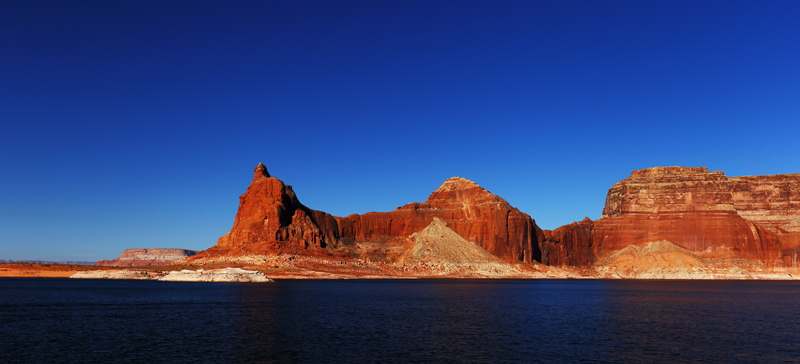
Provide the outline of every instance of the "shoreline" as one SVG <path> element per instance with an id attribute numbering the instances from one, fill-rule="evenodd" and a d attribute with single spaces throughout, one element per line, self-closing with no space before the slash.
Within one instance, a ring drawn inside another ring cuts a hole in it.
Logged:
<path id="1" fill-rule="evenodd" d="M 79 275 L 75 278 L 123 279 L 134 274 L 138 277 L 133 279 L 158 279 L 170 274 L 177 275 L 181 273 L 208 274 L 227 269 L 240 269 L 258 273 L 269 279 L 286 280 L 349 280 L 358 279 L 379 280 L 416 279 L 525 280 L 537 279 L 604 280 L 636 280 L 649 281 L 658 280 L 681 281 L 693 280 L 702 281 L 787 281 L 800 280 L 800 275 L 794 275 L 788 272 L 746 271 L 741 270 L 734 273 L 728 270 L 714 269 L 699 274 L 690 270 L 667 270 L 655 272 L 639 272 L 639 277 L 609 272 L 600 272 L 595 269 L 567 269 L 552 267 L 538 266 L 504 272 L 493 272 L 461 270 L 434 270 L 407 272 L 404 274 L 390 266 L 379 264 L 369 268 L 343 269 L 338 264 L 320 266 L 316 264 L 303 264 L 279 267 L 241 262 L 225 261 L 212 264 L 180 264 L 164 266 L 121 267 L 18 263 L 0 263 L 0 277 L 17 278 L 68 278 Z M 142 278 L 143 274 L 150 278 Z"/>

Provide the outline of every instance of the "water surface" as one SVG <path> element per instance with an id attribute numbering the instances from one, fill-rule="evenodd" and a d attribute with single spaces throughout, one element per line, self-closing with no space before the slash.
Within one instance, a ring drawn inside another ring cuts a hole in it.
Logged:
<path id="1" fill-rule="evenodd" d="M 675 362 L 764 363 L 797 362 L 800 357 L 800 282 L 540 280 L 344 280 L 280 281 L 273 283 L 204 283 L 110 280 L 0 278 L 0 362 L 7 363 L 357 363 L 441 363 L 615 362 L 634 363 Z"/>

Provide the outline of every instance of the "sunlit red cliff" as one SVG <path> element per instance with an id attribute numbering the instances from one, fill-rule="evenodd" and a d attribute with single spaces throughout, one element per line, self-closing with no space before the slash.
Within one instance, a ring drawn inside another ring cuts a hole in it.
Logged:
<path id="1" fill-rule="evenodd" d="M 439 231 L 446 229 L 523 273 L 563 272 L 585 276 L 630 277 L 692 277 L 710 278 L 792 273 L 798 271 L 797 248 L 800 232 L 800 174 L 727 178 L 722 172 L 709 172 L 706 168 L 660 167 L 638 170 L 609 189 L 602 217 L 594 221 L 587 219 L 551 231 L 541 230 L 532 218 L 470 180 L 456 177 L 447 180 L 423 202 L 407 204 L 393 211 L 338 217 L 302 205 L 290 186 L 269 175 L 264 164 L 258 164 L 252 183 L 240 198 L 240 205 L 231 231 L 219 239 L 217 245 L 183 262 L 205 262 L 262 257 L 263 263 L 312 259 L 320 269 L 337 262 L 351 261 L 372 267 L 376 275 L 404 275 L 397 267 L 411 246 L 410 237 L 440 220 Z M 452 244 L 431 246 L 464 247 L 450 238 Z"/>

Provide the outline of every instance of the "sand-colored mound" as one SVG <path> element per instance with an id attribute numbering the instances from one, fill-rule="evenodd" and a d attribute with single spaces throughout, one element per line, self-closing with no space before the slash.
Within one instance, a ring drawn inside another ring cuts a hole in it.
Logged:
<path id="1" fill-rule="evenodd" d="M 600 271 L 604 273 L 617 274 L 624 278 L 684 279 L 697 279 L 710 278 L 706 270 L 707 266 L 702 260 L 691 252 L 668 241 L 664 240 L 639 245 L 630 245 L 608 257 L 602 264 Z"/>
<path id="2" fill-rule="evenodd" d="M 424 229 L 417 232 L 408 237 L 405 244 L 405 251 L 398 259 L 396 266 L 406 272 L 423 276 L 430 275 L 465 276 L 497 276 L 518 275 L 522 273 L 509 264 L 489 253 L 480 246 L 463 238 L 447 226 L 445 222 L 438 218 L 434 218 L 432 222 Z"/>
<path id="3" fill-rule="evenodd" d="M 463 238 L 450 229 L 444 221 L 435 217 L 426 228 L 411 235 L 406 242 L 406 250 L 397 261 L 401 263 L 448 263 L 457 264 L 480 263 L 499 263 L 503 261 L 489 253 L 481 247 Z"/>
<path id="4" fill-rule="evenodd" d="M 764 279 L 783 280 L 796 278 L 784 272 L 776 272 L 757 261 L 741 259 L 729 259 L 703 258 L 690 251 L 665 240 L 636 245 L 630 245 L 616 252 L 603 261 L 594 266 L 599 278 L 658 279 Z"/>

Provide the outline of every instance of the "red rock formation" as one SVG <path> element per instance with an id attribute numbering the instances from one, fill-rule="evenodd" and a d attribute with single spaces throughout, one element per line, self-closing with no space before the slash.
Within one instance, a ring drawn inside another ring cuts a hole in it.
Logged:
<path id="1" fill-rule="evenodd" d="M 308 256 L 346 256 L 378 262 L 392 262 L 403 253 L 403 243 L 407 237 L 426 228 L 436 218 L 441 218 L 455 233 L 508 263 L 532 263 L 537 261 L 548 265 L 587 267 L 628 246 L 667 241 L 703 259 L 741 263 L 781 269 L 796 260 L 797 250 L 783 250 L 780 239 L 790 240 L 799 230 L 798 175 L 728 178 L 721 172 L 709 172 L 706 168 L 660 167 L 635 171 L 626 179 L 617 183 L 609 190 L 602 218 L 596 221 L 587 219 L 549 231 L 542 231 L 529 216 L 512 207 L 504 200 L 466 179 L 455 177 L 447 180 L 422 203 L 411 203 L 389 212 L 374 212 L 337 217 L 308 208 L 300 203 L 290 186 L 271 176 L 263 165 L 259 163 L 252 182 L 240 199 L 240 204 L 233 227 L 215 246 L 195 257 L 298 254 Z"/>
<path id="2" fill-rule="evenodd" d="M 95 264 L 99 266 L 161 266 L 168 265 L 173 262 L 199 253 L 193 250 L 179 249 L 158 249 L 126 249 L 117 259 L 111 260 L 101 260 Z"/>
<path id="3" fill-rule="evenodd" d="M 560 227 L 552 231 L 544 230 L 544 240 L 541 245 L 542 256 L 541 263 L 546 265 L 563 267 L 568 266 L 575 266 L 584 267 L 591 266 L 597 259 L 594 252 L 592 243 L 593 235 L 593 221 L 587 217 L 584 220 Z"/>
<path id="4" fill-rule="evenodd" d="M 800 174 L 785 174 L 779 175 L 734 177 L 728 178 L 734 206 L 738 214 L 746 219 L 757 223 L 761 226 L 777 235 L 781 242 L 783 249 L 783 259 L 787 267 L 800 268 L 800 215 Z"/>
<path id="5" fill-rule="evenodd" d="M 334 217 L 326 213 L 309 209 L 300 203 L 291 187 L 278 179 L 270 176 L 265 166 L 259 163 L 255 170 L 254 178 L 247 190 L 240 198 L 240 205 L 231 231 L 219 239 L 216 246 L 199 254 L 196 258 L 201 258 L 209 255 L 243 255 L 252 254 L 277 255 L 282 253 L 312 255 L 323 255 L 330 254 L 330 248 L 335 248 L 338 243 L 338 226 Z"/>
<path id="6" fill-rule="evenodd" d="M 353 254 L 353 247 L 356 243 L 379 242 L 391 245 L 401 245 L 406 237 L 427 227 L 435 217 L 441 218 L 451 229 L 464 238 L 479 245 L 489 252 L 511 263 L 540 261 L 539 242 L 542 238 L 542 233 L 530 216 L 512 207 L 503 199 L 487 191 L 471 181 L 456 177 L 449 179 L 422 203 L 411 203 L 390 212 L 373 212 L 360 215 L 356 214 L 345 217 L 334 217 L 326 213 L 310 209 L 300 204 L 290 186 L 269 175 L 263 165 L 259 163 L 252 183 L 240 198 L 240 204 L 233 227 L 229 233 L 220 238 L 216 246 L 200 254 L 197 258 L 213 255 L 243 255 L 252 254 L 275 255 L 287 253 L 304 255 Z"/>
<path id="7" fill-rule="evenodd" d="M 591 242 L 585 242 L 589 222 L 583 222 L 583 227 L 569 225 L 555 230 L 562 229 L 561 235 L 552 234 L 551 240 L 564 245 L 558 256 L 550 259 L 554 262 L 581 265 L 591 264 L 591 258 L 572 260 L 568 257 L 605 257 L 630 245 L 639 245 L 655 241 L 666 240 L 704 258 L 721 258 L 725 259 L 742 258 L 762 262 L 769 268 L 783 265 L 781 245 L 776 235 L 757 224 L 741 217 L 735 209 L 728 178 L 721 172 L 708 172 L 706 168 L 666 167 L 656 167 L 633 172 L 629 178 L 615 184 L 609 191 L 602 218 L 591 223 Z"/>
<path id="8" fill-rule="evenodd" d="M 354 214 L 338 220 L 342 237 L 358 242 L 365 241 L 390 241 L 396 238 L 404 238 L 427 227 L 435 217 L 442 219 L 452 230 L 462 237 L 481 246 L 490 253 L 509 263 L 529 263 L 540 260 L 539 242 L 543 236 L 541 231 L 530 216 L 512 207 L 503 199 L 482 188 L 474 182 L 460 177 L 454 177 L 447 180 L 422 203 L 411 203 L 390 212 L 374 212 L 361 215 Z"/>

